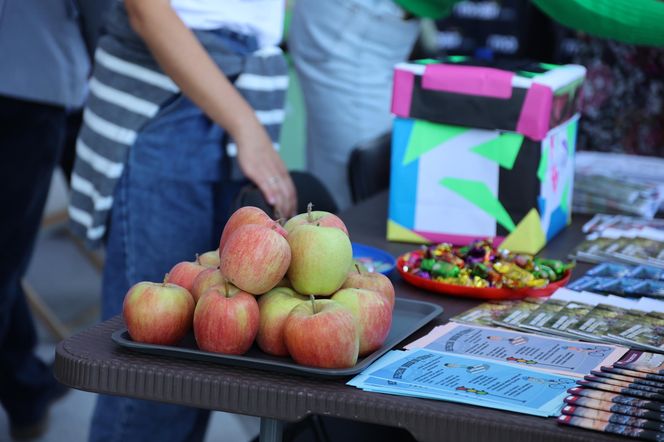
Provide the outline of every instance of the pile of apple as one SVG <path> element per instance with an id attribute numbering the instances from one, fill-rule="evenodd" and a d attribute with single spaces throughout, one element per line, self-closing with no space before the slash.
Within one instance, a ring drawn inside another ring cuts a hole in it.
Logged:
<path id="1" fill-rule="evenodd" d="M 291 218 L 282 226 L 259 208 L 249 206 L 240 208 L 232 215 L 223 229 L 218 250 L 203 253 L 193 262 L 178 262 L 166 276 L 163 283 L 139 282 L 128 291 L 124 299 L 123 314 L 131 339 L 148 344 L 176 345 L 192 329 L 200 350 L 235 355 L 245 354 L 255 342 L 264 353 L 277 356 L 290 356 L 297 364 L 325 368 L 346 368 L 355 365 L 359 356 L 370 354 L 382 346 L 390 330 L 395 296 L 391 280 L 380 273 L 366 272 L 353 265 L 352 249 L 347 229 L 340 217 L 325 211 L 311 211 L 311 204 L 308 212 Z"/>

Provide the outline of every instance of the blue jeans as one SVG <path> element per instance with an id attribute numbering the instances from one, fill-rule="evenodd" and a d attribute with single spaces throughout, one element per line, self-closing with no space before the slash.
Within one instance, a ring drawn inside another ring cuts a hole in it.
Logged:
<path id="1" fill-rule="evenodd" d="M 369 140 L 388 132 L 391 128 L 390 100 L 394 65 L 407 59 L 418 35 L 419 25 L 417 20 L 403 20 L 403 10 L 390 0 L 298 0 L 295 5 L 289 32 L 289 47 L 300 81 L 307 111 L 307 170 L 322 180 L 335 197 L 340 210 L 350 207 L 351 201 L 347 168 L 350 152 L 358 143 Z"/>
<path id="2" fill-rule="evenodd" d="M 193 261 L 196 254 L 215 249 L 235 196 L 244 182 L 226 180 L 228 161 L 221 144 L 225 133 L 184 96 L 178 96 L 141 130 L 130 152 L 123 174 L 115 190 L 107 244 L 102 293 L 102 318 L 107 319 L 121 313 L 124 296 L 131 286 L 140 281 L 162 281 L 166 273 L 179 261 Z M 100 395 L 94 412 L 90 435 L 90 441 L 142 442 L 147 440 L 172 441 L 198 441 L 204 438 L 209 411 L 175 405 L 128 398 Z"/>

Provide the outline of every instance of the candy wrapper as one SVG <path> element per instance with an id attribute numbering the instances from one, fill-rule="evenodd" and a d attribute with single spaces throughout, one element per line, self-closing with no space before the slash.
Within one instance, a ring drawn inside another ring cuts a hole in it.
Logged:
<path id="1" fill-rule="evenodd" d="M 468 246 L 456 247 L 444 242 L 433 246 L 423 246 L 420 253 L 404 254 L 402 271 L 414 274 L 419 277 L 449 284 L 481 288 L 541 288 L 564 277 L 574 264 L 556 260 L 535 258 L 531 255 L 513 253 L 495 248 L 491 240 L 475 241 Z"/>

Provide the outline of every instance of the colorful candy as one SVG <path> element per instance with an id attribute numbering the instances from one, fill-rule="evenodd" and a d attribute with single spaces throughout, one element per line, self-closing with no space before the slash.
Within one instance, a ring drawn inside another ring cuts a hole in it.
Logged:
<path id="1" fill-rule="evenodd" d="M 552 282 L 561 279 L 574 264 L 557 260 L 538 258 L 525 254 L 515 254 L 505 250 L 496 249 L 490 240 L 482 240 L 463 247 L 455 247 L 447 242 L 429 246 L 422 246 L 422 250 L 404 255 L 403 270 L 420 277 L 444 283 L 470 287 L 521 288 L 541 288 Z"/>

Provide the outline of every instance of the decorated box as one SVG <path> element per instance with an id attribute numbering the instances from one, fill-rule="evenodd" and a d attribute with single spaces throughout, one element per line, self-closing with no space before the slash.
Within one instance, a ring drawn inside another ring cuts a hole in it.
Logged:
<path id="1" fill-rule="evenodd" d="M 542 140 L 549 130 L 565 122 L 578 112 L 580 103 L 580 87 L 585 76 L 585 67 L 577 65 L 556 65 L 515 60 L 508 60 L 497 63 L 471 61 L 464 55 L 437 60 L 423 60 L 416 62 L 399 64 L 395 67 L 391 110 L 396 116 L 469 127 L 510 131 L 525 135 L 533 140 Z"/>
<path id="2" fill-rule="evenodd" d="M 420 243 L 435 242 L 450 242 L 454 244 L 466 244 L 476 239 L 492 237 L 505 248 L 518 252 L 537 253 L 551 238 L 571 221 L 571 202 L 574 172 L 573 162 L 578 119 L 576 115 L 546 133 L 543 139 L 536 141 L 516 132 L 468 128 L 413 119 L 396 118 L 393 126 L 389 212 L 387 235 L 389 240 Z"/>

